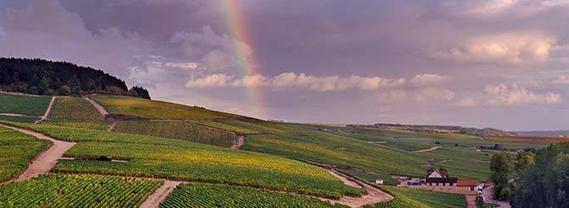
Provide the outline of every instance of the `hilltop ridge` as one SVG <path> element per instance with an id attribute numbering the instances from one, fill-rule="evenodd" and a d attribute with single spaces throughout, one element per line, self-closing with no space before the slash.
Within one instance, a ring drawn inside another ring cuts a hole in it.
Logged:
<path id="1" fill-rule="evenodd" d="M 0 91 L 17 92 L 41 95 L 72 95 L 76 96 L 95 93 L 121 95 L 138 97 L 150 99 L 150 96 L 147 90 L 139 86 L 135 86 L 129 89 L 124 81 L 100 70 L 81 66 L 66 62 L 57 62 L 39 59 L 4 58 L 0 58 Z"/>
<path id="2" fill-rule="evenodd" d="M 425 132 L 448 133 L 458 133 L 481 137 L 496 136 L 514 136 L 518 134 L 498 129 L 492 128 L 483 128 L 483 129 L 458 126 L 432 125 L 414 125 L 402 124 L 380 123 L 370 125 L 350 125 L 351 127 L 364 128 L 390 129 L 411 131 L 420 132 Z"/>

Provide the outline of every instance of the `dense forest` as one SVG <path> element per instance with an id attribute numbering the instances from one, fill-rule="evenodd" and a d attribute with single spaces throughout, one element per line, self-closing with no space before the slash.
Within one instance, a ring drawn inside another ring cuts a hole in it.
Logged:
<path id="1" fill-rule="evenodd" d="M 510 200 L 512 207 L 534 208 L 549 207 L 569 207 L 569 143 L 550 144 L 547 148 L 537 151 L 537 153 L 529 152 L 519 152 L 514 156 L 504 152 L 493 155 L 491 162 L 491 166 L 492 174 L 491 178 L 496 184 L 494 194 L 496 198 L 504 200 Z"/>
<path id="2" fill-rule="evenodd" d="M 56 62 L 38 59 L 0 58 L 0 90 L 7 91 L 43 95 L 71 95 L 76 96 L 94 93 L 122 95 L 132 96 L 150 99 L 150 96 L 147 90 L 141 87 L 135 86 L 129 90 L 125 82 L 100 70 L 87 67 L 78 66 L 74 64 L 65 62 Z"/>

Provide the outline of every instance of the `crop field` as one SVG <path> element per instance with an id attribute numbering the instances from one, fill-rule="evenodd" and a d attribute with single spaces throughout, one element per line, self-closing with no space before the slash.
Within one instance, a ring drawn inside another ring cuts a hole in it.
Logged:
<path id="1" fill-rule="evenodd" d="M 131 176 L 156 177 L 192 181 L 229 184 L 243 186 L 248 186 L 281 191 L 301 193 L 331 198 L 338 198 L 342 195 L 359 195 L 364 191 L 347 186 L 324 170 L 301 162 L 263 154 L 235 150 L 179 140 L 121 133 L 45 125 L 34 125 L 18 124 L 28 128 L 32 128 L 58 138 L 79 143 L 70 150 L 64 156 L 85 159 L 91 159 L 105 156 L 114 159 L 120 159 L 129 161 L 125 163 L 82 160 L 60 161 L 54 171 L 68 173 L 89 173 Z"/>
<path id="2" fill-rule="evenodd" d="M 28 163 L 34 159 L 36 155 L 49 146 L 49 142 L 31 137 L 9 129 L 0 128 L 0 181 L 4 181 L 14 177 L 26 169 Z"/>
<path id="3" fill-rule="evenodd" d="M 33 116 L 40 116 L 44 114 L 49 104 L 51 98 L 46 96 L 38 97 L 25 96 L 17 95 L 4 94 L 0 94 L 0 113 L 10 113 L 26 115 Z"/>
<path id="4" fill-rule="evenodd" d="M 237 138 L 235 133 L 220 129 L 209 127 L 203 125 L 182 121 L 125 121 L 121 122 L 118 122 L 113 131 L 128 133 L 138 134 L 161 137 L 179 139 L 205 144 L 215 145 L 225 147 L 230 147 L 235 143 Z"/>
<path id="5" fill-rule="evenodd" d="M 58 97 L 55 101 L 52 111 L 50 112 L 49 119 L 57 121 L 95 121 L 102 120 L 101 114 L 86 100 L 82 98 L 76 97 Z"/>
<path id="6" fill-rule="evenodd" d="M 112 114 L 118 114 L 150 119 L 171 120 L 211 120 L 219 118 L 223 118 L 238 117 L 238 116 L 230 114 L 207 110 L 202 108 L 194 107 L 159 101 L 148 100 L 139 98 L 120 96 L 98 95 L 90 97 L 102 105 Z"/>
<path id="7" fill-rule="evenodd" d="M 217 119 L 213 120 L 188 120 L 185 122 L 190 122 L 196 124 L 207 126 L 214 128 L 222 129 L 228 131 L 237 133 L 242 134 L 258 134 L 262 133 L 258 131 L 257 130 L 244 127 L 236 126 L 237 125 L 228 124 L 231 119 Z M 228 122 L 228 123 L 223 123 L 225 122 L 223 121 Z"/>
<path id="8" fill-rule="evenodd" d="M 147 197 L 155 191 L 162 183 L 158 181 L 107 176 L 79 175 L 67 175 L 63 174 L 59 175 L 50 174 L 40 176 L 34 179 L 19 183 L 14 183 L 0 187 L 0 207 L 136 207 L 141 205 Z"/>
<path id="9" fill-rule="evenodd" d="M 292 134 L 277 134 L 249 135 L 247 142 L 242 148 L 247 150 L 256 151 L 302 160 L 320 163 L 333 164 L 344 170 L 363 170 L 385 180 L 389 180 L 391 174 L 403 173 L 420 175 L 424 174 L 425 169 L 423 166 L 426 160 L 416 155 L 410 154 L 401 150 L 372 145 L 360 140 L 328 133 L 298 128 L 294 126 L 282 125 L 291 129 Z"/>
<path id="10" fill-rule="evenodd" d="M 335 206 L 319 200 L 306 197 L 274 192 L 269 192 L 247 187 L 232 187 L 223 185 L 201 184 L 195 184 L 183 184 L 177 187 L 170 195 L 159 207 L 163 208 L 208 207 L 259 207 L 264 207 L 268 208 L 273 207 L 342 207 L 344 206 Z"/>
<path id="11" fill-rule="evenodd" d="M 465 207 L 466 203 L 464 195 L 460 195 L 443 193 L 433 192 L 429 192 L 398 187 L 390 186 L 382 186 L 381 188 L 395 197 L 394 200 L 376 205 L 375 207 L 380 208 L 399 208 L 403 207 L 408 208 L 460 208 Z"/>
<path id="12" fill-rule="evenodd" d="M 104 130 L 109 128 L 111 124 L 102 120 L 103 119 L 101 115 L 89 102 L 82 98 L 76 97 L 58 97 L 55 102 L 52 111 L 50 112 L 49 119 L 48 123 L 56 125 L 66 126 L 80 128 L 84 128 Z"/>

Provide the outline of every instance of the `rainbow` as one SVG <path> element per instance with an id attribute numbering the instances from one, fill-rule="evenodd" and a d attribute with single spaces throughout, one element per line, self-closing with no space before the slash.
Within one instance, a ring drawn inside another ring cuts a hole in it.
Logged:
<path id="1" fill-rule="evenodd" d="M 225 17 L 225 21 L 229 31 L 234 39 L 239 41 L 233 41 L 233 50 L 238 59 L 239 66 L 239 70 L 242 76 L 249 76 L 262 74 L 259 72 L 254 53 L 251 49 L 254 43 L 251 36 L 249 27 L 246 16 L 240 6 L 241 6 L 239 0 L 219 0 L 219 4 Z M 261 86 L 247 86 L 247 95 L 251 103 L 254 107 L 257 115 L 255 116 L 262 118 L 270 118 L 265 108 L 266 106 L 263 97 L 263 91 Z"/>

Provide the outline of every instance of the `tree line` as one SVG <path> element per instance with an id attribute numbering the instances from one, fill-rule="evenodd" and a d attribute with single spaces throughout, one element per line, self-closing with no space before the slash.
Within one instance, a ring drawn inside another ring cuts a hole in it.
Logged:
<path id="1" fill-rule="evenodd" d="M 77 96 L 94 93 L 121 95 L 132 96 L 150 99 L 150 96 L 147 90 L 139 86 L 135 86 L 129 89 L 124 81 L 102 71 L 88 67 L 78 66 L 74 64 L 66 62 L 55 62 L 46 60 L 38 59 L 0 58 L 0 90 L 42 95 L 64 95 Z"/>
<path id="2" fill-rule="evenodd" d="M 514 155 L 504 152 L 494 154 L 491 159 L 491 180 L 496 184 L 493 193 L 495 198 L 502 200 L 510 200 L 512 207 L 569 207 L 569 143 L 560 143 L 556 144 L 552 144 L 545 148 L 536 152 L 521 151 Z"/>

